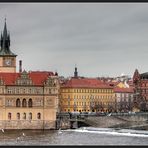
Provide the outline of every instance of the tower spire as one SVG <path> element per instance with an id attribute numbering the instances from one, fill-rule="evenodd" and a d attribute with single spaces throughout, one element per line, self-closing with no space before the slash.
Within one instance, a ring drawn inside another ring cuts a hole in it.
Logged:
<path id="1" fill-rule="evenodd" d="M 6 25 L 6 18 L 5 18 L 4 30 L 3 30 L 3 44 L 2 44 L 2 47 L 3 49 L 8 48 L 6 47 L 7 45 L 6 45 L 6 40 L 7 40 L 7 25 Z M 9 47 L 8 47 L 9 48 Z M 8 49 L 7 49 L 8 50 Z"/>
<path id="2" fill-rule="evenodd" d="M 8 33 L 7 29 L 6 18 L 5 16 L 4 22 L 5 20 L 4 25 L 3 35 L 2 33 L 1 35 L 1 47 L 0 56 L 8 55 L 11 56 L 17 56 L 15 54 L 11 52 L 10 47 L 10 33 Z"/>

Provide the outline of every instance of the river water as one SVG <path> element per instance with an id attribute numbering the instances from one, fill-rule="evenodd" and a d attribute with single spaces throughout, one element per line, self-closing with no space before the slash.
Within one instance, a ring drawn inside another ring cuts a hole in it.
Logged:
<path id="1" fill-rule="evenodd" d="M 77 129 L 59 130 L 16 130 L 0 131 L 0 145 L 148 145 L 148 131 L 142 130 L 119 129 L 109 128 L 100 128 L 86 127 L 82 127 Z"/>

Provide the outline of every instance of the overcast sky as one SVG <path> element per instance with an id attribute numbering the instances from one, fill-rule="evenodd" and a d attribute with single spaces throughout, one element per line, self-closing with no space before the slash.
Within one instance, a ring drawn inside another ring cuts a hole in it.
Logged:
<path id="1" fill-rule="evenodd" d="M 81 3 L 5 3 L 0 3 L 0 30 L 2 31 L 4 27 L 4 18 L 7 17 L 7 28 L 10 32 L 11 42 L 11 51 L 17 54 L 17 72 L 18 70 L 19 60 L 22 60 L 23 69 L 35 71 L 37 70 L 58 72 L 60 76 L 73 76 L 75 64 L 77 65 L 78 71 L 80 76 L 92 77 L 103 76 L 117 76 L 123 73 L 132 76 L 137 67 L 140 73 L 148 72 L 148 3 Z"/>

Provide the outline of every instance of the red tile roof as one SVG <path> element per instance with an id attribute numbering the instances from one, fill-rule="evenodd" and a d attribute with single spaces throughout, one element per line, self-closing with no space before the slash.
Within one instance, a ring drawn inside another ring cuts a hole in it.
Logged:
<path id="1" fill-rule="evenodd" d="M 29 76 L 33 82 L 34 85 L 42 85 L 45 81 L 46 79 L 47 81 L 48 76 L 53 76 L 54 75 L 53 72 L 40 72 L 36 71 L 38 72 L 31 72 L 30 71 Z"/>
<path id="2" fill-rule="evenodd" d="M 125 88 L 115 87 L 114 90 L 115 93 L 133 93 L 134 92 L 133 87 Z"/>
<path id="3" fill-rule="evenodd" d="M 43 83 L 48 77 L 49 76 L 54 76 L 54 73 L 53 72 L 39 71 L 33 71 L 28 73 L 29 75 L 29 76 L 33 82 L 34 85 L 43 85 Z M 5 85 L 15 85 L 15 83 L 18 77 L 19 78 L 21 74 L 22 73 L 0 73 L 0 79 L 2 79 L 4 81 Z"/>
<path id="4" fill-rule="evenodd" d="M 0 79 L 2 79 L 4 81 L 5 85 L 14 85 L 16 80 L 20 75 L 20 73 L 0 73 Z"/>
<path id="5" fill-rule="evenodd" d="M 66 82 L 61 86 L 65 88 L 65 87 L 68 88 L 66 87 L 71 88 L 113 88 L 107 84 L 108 83 L 102 82 L 102 81 L 95 78 L 71 78 L 70 80 L 66 80 L 68 81 Z"/>

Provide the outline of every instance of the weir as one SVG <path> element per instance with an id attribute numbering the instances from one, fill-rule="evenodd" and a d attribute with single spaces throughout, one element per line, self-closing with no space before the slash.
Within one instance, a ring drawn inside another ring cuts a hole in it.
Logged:
<path id="1" fill-rule="evenodd" d="M 62 128 L 62 129 L 77 128 L 85 126 L 100 127 L 106 127 L 104 128 L 111 127 L 115 127 L 119 125 L 119 126 L 126 125 L 139 126 L 143 124 L 146 126 L 147 125 L 148 117 L 148 113 L 137 113 L 133 114 L 123 113 L 113 113 L 109 116 L 105 115 L 104 116 L 100 116 L 96 115 L 97 116 L 92 115 L 82 116 L 73 116 L 69 113 L 65 113 L 63 114 L 59 114 L 59 116 L 57 120 L 58 124 L 57 129 Z"/>

